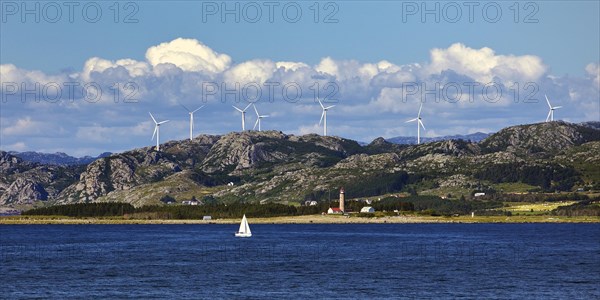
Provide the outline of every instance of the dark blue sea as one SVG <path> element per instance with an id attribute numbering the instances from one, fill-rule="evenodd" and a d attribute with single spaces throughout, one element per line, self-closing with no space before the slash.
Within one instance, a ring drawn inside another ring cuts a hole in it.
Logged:
<path id="1" fill-rule="evenodd" d="M 237 225 L 0 225 L 0 299 L 37 298 L 119 299 L 124 298 L 159 299 L 208 298 L 212 299 L 263 298 L 281 299 L 334 298 L 399 298 L 422 299 L 434 298 L 521 299 L 600 299 L 600 224 L 439 224 L 251 225 L 254 236 L 248 239 L 234 238 Z"/>

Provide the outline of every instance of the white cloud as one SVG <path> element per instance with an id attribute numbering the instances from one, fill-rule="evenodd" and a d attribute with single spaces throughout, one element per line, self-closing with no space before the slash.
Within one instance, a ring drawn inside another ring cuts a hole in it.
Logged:
<path id="1" fill-rule="evenodd" d="M 292 71 L 294 72 L 301 68 L 308 68 L 310 67 L 306 64 L 301 62 L 293 62 L 285 61 L 281 61 L 276 63 L 276 69 L 283 68 L 287 71 Z"/>
<path id="2" fill-rule="evenodd" d="M 100 58 L 94 57 L 89 59 L 85 62 L 83 70 L 81 74 L 82 78 L 87 81 L 91 80 L 90 76 L 92 72 L 97 72 L 101 73 L 108 69 L 113 68 L 122 67 L 126 69 L 130 77 L 135 77 L 142 76 L 148 74 L 150 70 L 149 64 L 145 62 L 141 62 L 131 59 L 120 59 L 115 62 Z"/>
<path id="3" fill-rule="evenodd" d="M 274 62 L 267 60 L 251 60 L 239 64 L 231 68 L 224 73 L 224 77 L 227 82 L 238 83 L 242 86 L 247 83 L 256 83 L 261 85 L 265 82 L 272 76 L 276 69 L 276 65 Z"/>
<path id="4" fill-rule="evenodd" d="M 28 115 L 27 117 L 17 120 L 14 124 L 7 127 L 3 128 L 2 133 L 6 135 L 27 136 L 39 134 L 43 131 L 44 127 L 43 123 L 32 120 Z"/>
<path id="5" fill-rule="evenodd" d="M 189 39 L 179 38 L 170 42 L 151 47 L 146 51 L 146 58 L 153 67 L 164 63 L 170 63 L 180 68 L 185 71 L 192 72 L 200 72 L 217 73 L 222 72 L 230 66 L 231 62 L 231 58 L 225 54 L 219 54 L 207 46 L 194 39 Z"/>
<path id="6" fill-rule="evenodd" d="M 591 63 L 587 65 L 585 69 L 589 76 L 593 79 L 595 83 L 597 88 L 600 88 L 600 64 L 598 63 Z"/>
<path id="7" fill-rule="evenodd" d="M 457 73 L 465 75 L 484 83 L 490 82 L 497 76 L 506 81 L 517 81 L 522 80 L 534 81 L 540 78 L 546 71 L 547 67 L 544 65 L 539 57 L 531 55 L 516 56 L 512 55 L 496 55 L 494 51 L 487 47 L 476 49 L 470 48 L 460 43 L 456 43 L 445 49 L 438 48 L 431 50 L 430 55 L 431 62 L 425 68 L 427 75 L 438 74 L 446 70 L 452 70 Z"/>
<path id="8" fill-rule="evenodd" d="M 339 72 L 337 63 L 330 57 L 326 57 L 321 60 L 321 61 L 315 68 L 316 71 L 328 74 L 334 76 L 339 77 Z"/>
<path id="9" fill-rule="evenodd" d="M 44 85 L 50 83 L 58 83 L 60 84 L 66 81 L 68 77 L 64 74 L 56 75 L 48 75 L 40 71 L 35 70 L 31 71 L 29 70 L 21 69 L 12 64 L 2 64 L 0 67 L 0 82 L 5 83 L 14 83 L 21 84 L 26 83 L 28 89 L 34 88 L 34 84 Z"/>
<path id="10" fill-rule="evenodd" d="M 229 98 L 223 103 L 219 92 L 202 104 L 203 82 L 229 83 L 240 82 L 240 87 L 249 82 L 263 84 L 266 80 L 281 83 L 275 89 L 275 102 L 260 101 L 259 112 L 273 116 L 263 124 L 267 128 L 297 134 L 322 133 L 322 127 L 317 125 L 321 112 L 318 103 L 313 102 L 315 89 L 319 85 L 321 98 L 333 91 L 325 85 L 332 81 L 337 86 L 335 99 L 339 100 L 332 112 L 328 132 L 367 142 L 376 136 L 414 135 L 414 126 L 403 122 L 415 117 L 419 107 L 418 100 L 426 98 L 423 113 L 426 129 L 424 135 L 468 133 L 474 128 L 489 128 L 493 130 L 512 124 L 507 118 L 516 122 L 535 122 L 545 119 L 547 108 L 543 96 L 546 92 L 556 104 L 564 106 L 557 116 L 564 120 L 597 120 L 599 108 L 599 64 L 592 63 L 585 67 L 586 77 L 558 77 L 546 73 L 547 68 L 536 55 L 501 55 L 488 48 L 474 49 L 461 44 L 454 44 L 447 48 L 432 49 L 430 62 L 397 65 L 390 61 L 362 62 L 355 60 L 337 60 L 326 56 L 317 64 L 312 66 L 300 61 L 273 61 L 266 59 L 254 59 L 233 64 L 229 55 L 217 53 L 197 40 L 177 39 L 149 48 L 146 54 L 147 62 L 128 59 L 108 60 L 97 57 L 89 58 L 80 72 L 49 75 L 39 71 L 21 69 L 11 64 L 0 65 L 0 76 L 3 81 L 25 82 L 78 81 L 81 85 L 92 79 L 102 87 L 103 94 L 98 103 L 87 102 L 79 92 L 74 102 L 64 100 L 58 103 L 29 101 L 23 105 L 18 94 L 2 105 L 2 144 L 11 145 L 26 141 L 27 149 L 56 149 L 57 145 L 78 151 L 98 149 L 113 151 L 150 145 L 153 126 L 147 112 L 151 111 L 163 119 L 171 119 L 169 125 L 161 129 L 161 142 L 187 137 L 188 116 L 177 103 L 197 107 L 203 104 L 208 106 L 197 113 L 195 134 L 210 132 L 220 134 L 239 129 L 239 114 L 232 109 L 233 100 Z M 494 103 L 481 98 L 481 85 L 476 89 L 474 102 L 467 101 L 467 88 L 463 86 L 462 98 L 457 104 L 445 101 L 436 102 L 420 93 L 407 97 L 406 84 L 417 83 L 431 91 L 437 82 L 442 88 L 446 83 L 476 80 L 483 84 L 494 79 L 505 87 L 503 98 Z M 114 83 L 135 82 L 137 103 L 123 103 L 126 91 L 122 86 L 120 101 L 114 102 Z M 282 84 L 295 82 L 300 86 L 303 94 L 295 103 L 288 103 L 282 97 Z M 534 97 L 543 102 L 523 103 L 530 90 L 523 90 L 526 81 L 535 81 L 539 89 Z M 520 81 L 521 90 L 520 101 L 513 101 L 510 81 Z M 247 125 L 252 128 L 255 117 L 253 111 L 247 115 Z M 262 92 L 264 101 L 268 90 L 263 86 Z"/>

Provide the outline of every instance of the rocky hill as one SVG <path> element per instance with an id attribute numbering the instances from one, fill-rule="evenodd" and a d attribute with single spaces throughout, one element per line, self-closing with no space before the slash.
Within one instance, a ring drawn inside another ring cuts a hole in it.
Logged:
<path id="1" fill-rule="evenodd" d="M 324 201 L 334 197 L 338 188 L 343 185 L 349 198 L 366 197 L 401 191 L 438 194 L 447 193 L 467 193 L 475 189 L 509 189 L 515 186 L 527 189 L 552 190 L 572 190 L 582 186 L 600 186 L 600 172 L 596 166 L 600 159 L 600 131 L 593 126 L 556 122 L 508 127 L 478 143 L 461 140 L 447 140 L 414 145 L 398 145 L 379 138 L 364 147 L 349 139 L 313 135 L 295 136 L 276 131 L 230 133 L 222 136 L 200 135 L 192 140 L 172 141 L 161 145 L 161 152 L 155 151 L 153 147 L 146 147 L 100 158 L 85 166 L 57 166 L 28 162 L 5 152 L 0 152 L 0 206 L 23 208 L 40 203 L 48 205 L 67 203 L 109 201 L 123 201 L 138 206 L 153 204 L 162 205 L 161 198 L 169 194 L 179 202 L 193 198 L 229 202 L 263 202 L 298 203 L 308 200 Z"/>
<path id="2" fill-rule="evenodd" d="M 431 142 L 453 140 L 463 140 L 476 143 L 481 141 L 492 134 L 487 133 L 477 132 L 472 134 L 460 135 L 454 135 L 434 137 L 421 137 L 421 141 L 425 143 Z M 395 144 L 412 145 L 417 144 L 417 136 L 399 136 L 397 137 L 388 138 L 387 141 Z"/>
<path id="3" fill-rule="evenodd" d="M 86 165 L 94 161 L 99 158 L 110 156 L 113 153 L 107 152 L 103 153 L 98 156 L 94 157 L 91 156 L 77 157 L 70 156 L 65 153 L 60 152 L 52 153 L 43 153 L 30 151 L 22 152 L 11 151 L 7 153 L 20 158 L 25 161 L 38 163 L 42 164 L 57 165 L 69 166 L 74 165 Z"/>

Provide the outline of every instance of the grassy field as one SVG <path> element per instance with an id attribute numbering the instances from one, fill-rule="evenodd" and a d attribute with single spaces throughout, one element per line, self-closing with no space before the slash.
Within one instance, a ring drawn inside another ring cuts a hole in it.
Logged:
<path id="1" fill-rule="evenodd" d="M 540 203 L 516 202 L 504 202 L 510 206 L 502 208 L 504 210 L 509 211 L 514 214 L 535 215 L 545 214 L 555 209 L 560 206 L 564 206 L 569 205 L 576 203 L 576 201 L 562 201 L 558 202 L 544 202 Z"/>
<path id="2" fill-rule="evenodd" d="M 375 223 L 600 223 L 600 217 L 561 217 L 542 215 L 496 216 L 477 216 L 439 217 L 410 215 L 367 218 L 352 216 L 348 217 L 339 215 L 306 215 L 304 216 L 274 217 L 272 218 L 249 218 L 250 224 L 358 224 L 362 223 L 366 224 Z M 126 219 L 121 217 L 103 218 L 72 218 L 60 216 L 10 216 L 8 217 L 0 217 L 0 224 L 238 224 L 242 219 L 217 219 L 209 221 L 197 220 L 175 220 L 153 219 Z"/>

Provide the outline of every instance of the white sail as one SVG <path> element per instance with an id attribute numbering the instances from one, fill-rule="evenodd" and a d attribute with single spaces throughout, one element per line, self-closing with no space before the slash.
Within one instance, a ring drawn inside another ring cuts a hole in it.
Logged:
<path id="1" fill-rule="evenodd" d="M 245 213 L 240 224 L 240 226 L 238 232 L 236 232 L 235 236 L 240 237 L 250 237 L 252 234 L 246 218 Z"/>

